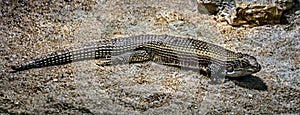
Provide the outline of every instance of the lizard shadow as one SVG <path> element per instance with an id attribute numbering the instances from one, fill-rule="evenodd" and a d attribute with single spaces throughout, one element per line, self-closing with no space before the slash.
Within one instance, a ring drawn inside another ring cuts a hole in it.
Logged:
<path id="1" fill-rule="evenodd" d="M 268 87 L 261 78 L 251 75 L 248 75 L 248 76 L 233 78 L 227 77 L 227 79 L 233 82 L 237 85 L 244 88 L 258 90 L 262 91 L 266 91 L 268 88 Z"/>
<path id="2" fill-rule="evenodd" d="M 258 90 L 262 91 L 266 91 L 268 88 L 268 87 L 264 81 L 260 78 L 256 76 L 250 75 L 246 76 L 240 77 L 226 77 L 225 76 L 226 80 L 234 82 L 235 84 L 239 86 L 244 88 Z M 186 70 L 191 70 L 195 72 L 199 72 L 198 73 L 203 75 L 206 76 L 210 76 L 204 71 L 200 70 L 200 71 L 196 69 L 185 68 L 181 68 L 181 69 Z"/>
<path id="3" fill-rule="evenodd" d="M 237 85 L 244 88 L 258 90 L 265 91 L 269 88 L 268 87 L 261 78 L 251 75 L 247 75 L 249 76 L 237 77 L 226 77 L 226 79 L 233 82 Z M 205 76 L 210 76 L 205 71 L 196 69 L 182 67 L 174 66 L 173 67 L 181 68 L 179 69 L 187 71 L 190 70 L 196 72 Z M 100 65 L 96 64 L 99 66 L 103 66 L 104 65 Z M 163 63 L 162 65 L 164 65 Z M 168 66 L 170 66 L 169 64 Z"/>

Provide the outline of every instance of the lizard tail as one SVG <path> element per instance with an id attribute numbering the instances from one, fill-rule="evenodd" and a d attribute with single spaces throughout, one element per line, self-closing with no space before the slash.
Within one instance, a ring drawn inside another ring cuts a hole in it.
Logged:
<path id="1" fill-rule="evenodd" d="M 99 51 L 97 45 L 89 45 L 89 46 L 78 48 L 77 48 L 70 50 L 65 50 L 57 52 L 52 53 L 40 58 L 34 59 L 26 63 L 16 66 L 11 66 L 11 69 L 14 71 L 10 71 L 13 73 L 19 71 L 28 70 L 28 69 L 44 67 L 48 66 L 59 65 L 65 64 L 78 61 L 86 60 L 90 60 L 98 58 L 100 58 L 100 57 L 99 53 L 102 53 L 103 55 L 103 52 L 99 52 Z M 105 55 L 107 56 L 111 55 L 109 54 Z M 106 52 L 109 53 L 109 51 Z"/>

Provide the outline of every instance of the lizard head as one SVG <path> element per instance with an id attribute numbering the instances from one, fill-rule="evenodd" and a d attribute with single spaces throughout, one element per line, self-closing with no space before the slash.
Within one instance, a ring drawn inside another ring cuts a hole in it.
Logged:
<path id="1" fill-rule="evenodd" d="M 259 71 L 260 71 L 261 67 L 261 66 L 257 61 L 255 57 L 245 54 L 241 54 L 241 56 L 233 61 L 229 64 L 227 66 L 226 76 L 231 77 L 240 77 L 250 75 Z"/>

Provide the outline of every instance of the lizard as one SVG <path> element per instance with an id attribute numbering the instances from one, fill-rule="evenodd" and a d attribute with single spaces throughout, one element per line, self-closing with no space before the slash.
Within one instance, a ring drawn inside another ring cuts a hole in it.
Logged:
<path id="1" fill-rule="evenodd" d="M 214 44 L 191 38 L 178 37 L 167 35 L 139 35 L 127 37 L 117 38 L 109 40 L 103 40 L 87 44 L 77 47 L 54 52 L 42 57 L 33 59 L 25 63 L 16 66 L 12 66 L 13 73 L 30 69 L 65 64 L 80 61 L 98 59 L 108 62 L 103 65 L 115 65 L 129 63 L 136 63 L 148 61 L 152 61 L 156 63 L 164 65 L 188 68 L 206 72 L 208 77 L 210 77 L 213 81 L 222 82 L 223 78 L 228 77 L 241 77 L 250 75 L 260 71 L 261 67 L 256 58 L 247 54 L 237 52 L 237 53 Z"/>

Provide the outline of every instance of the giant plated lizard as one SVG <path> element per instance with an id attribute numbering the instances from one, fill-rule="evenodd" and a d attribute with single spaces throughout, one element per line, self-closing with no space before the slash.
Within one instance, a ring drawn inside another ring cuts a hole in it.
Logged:
<path id="1" fill-rule="evenodd" d="M 80 46 L 76 48 L 63 50 L 48 54 L 48 55 L 40 58 L 36 58 L 26 63 L 24 63 L 18 66 L 12 66 L 13 72 L 21 71 L 34 68 L 65 64 L 78 61 L 97 59 L 108 61 L 105 65 L 110 65 L 151 61 L 165 65 L 189 68 L 204 71 L 206 72 L 208 76 L 215 80 L 215 79 L 229 77 L 237 77 L 246 76 L 260 71 L 261 67 L 256 58 L 247 54 L 233 52 L 219 46 L 195 39 L 171 36 L 167 35 L 140 35 L 130 37 L 118 38 L 110 40 L 105 40 Z"/>

